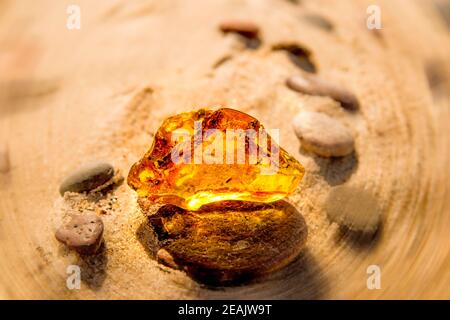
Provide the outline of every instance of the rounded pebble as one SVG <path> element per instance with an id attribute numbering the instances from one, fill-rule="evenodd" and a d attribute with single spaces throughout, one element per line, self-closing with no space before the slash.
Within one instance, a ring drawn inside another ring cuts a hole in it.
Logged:
<path id="1" fill-rule="evenodd" d="M 339 102 L 342 107 L 350 111 L 355 111 L 359 109 L 359 102 L 356 96 L 344 88 L 336 84 L 310 74 L 303 74 L 302 76 L 298 75 L 291 76 L 286 80 L 286 84 L 290 89 L 304 94 L 320 96 L 327 96 L 336 101 Z"/>
<path id="2" fill-rule="evenodd" d="M 286 81 L 286 83 L 287 87 L 295 91 L 302 93 L 313 95 L 319 95 L 319 90 L 318 86 L 316 86 L 314 82 L 309 79 L 306 78 L 301 76 L 290 76 Z M 322 92 L 320 92 L 321 96 Z"/>
<path id="3" fill-rule="evenodd" d="M 71 220 L 62 226 L 57 230 L 55 235 L 57 240 L 63 243 L 72 249 L 82 254 L 88 255 L 95 254 L 101 246 L 104 227 L 102 220 L 94 213 L 86 213 L 84 214 L 75 214 L 71 216 Z"/>
<path id="4" fill-rule="evenodd" d="M 312 112 L 303 112 L 294 118 L 293 123 L 295 132 L 300 141 L 303 148 L 320 156 L 327 157 L 339 157 L 351 154 L 354 150 L 354 139 L 350 131 L 342 124 L 338 121 L 322 113 Z"/>
<path id="5" fill-rule="evenodd" d="M 59 190 L 61 195 L 64 195 L 65 192 L 78 192 L 78 193 L 90 191 L 97 188 L 102 185 L 109 181 L 114 175 L 114 168 L 110 164 L 102 162 L 93 162 L 88 164 L 87 164 L 77 170 L 64 180 L 61 185 Z"/>
<path id="6" fill-rule="evenodd" d="M 230 20 L 226 20 L 221 23 L 219 27 L 221 31 L 226 33 L 229 32 L 235 32 L 250 38 L 257 37 L 259 33 L 259 26 L 254 23 L 250 21 L 245 20 L 241 20 L 231 19 Z"/>
<path id="7" fill-rule="evenodd" d="M 328 32 L 333 31 L 334 27 L 332 23 L 324 17 L 320 15 L 311 13 L 303 16 L 303 19 L 310 24 Z"/>
<path id="8" fill-rule="evenodd" d="M 327 215 L 330 220 L 353 231 L 360 231 L 366 233 L 374 233 L 378 228 L 381 222 L 381 212 L 380 207 L 374 195 L 368 188 L 342 185 L 343 186 L 337 186 L 332 188 L 326 202 L 326 207 Z"/>

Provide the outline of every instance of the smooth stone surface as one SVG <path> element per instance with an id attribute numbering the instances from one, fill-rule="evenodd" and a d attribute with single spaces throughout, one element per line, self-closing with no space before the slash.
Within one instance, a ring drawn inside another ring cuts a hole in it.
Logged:
<path id="1" fill-rule="evenodd" d="M 359 109 L 359 102 L 356 96 L 344 88 L 336 84 L 330 82 L 326 80 L 310 74 L 305 74 L 301 75 L 297 75 L 289 77 L 286 81 L 286 85 L 293 90 L 304 94 L 320 96 L 327 96 L 340 103 L 342 107 L 346 109 L 351 111 L 355 111 Z"/>
<path id="2" fill-rule="evenodd" d="M 221 31 L 226 33 L 229 32 L 234 32 L 250 38 L 253 38 L 258 36 L 259 32 L 259 26 L 254 23 L 250 21 L 246 20 L 229 19 L 229 20 L 222 21 L 219 27 Z"/>
<path id="3" fill-rule="evenodd" d="M 381 222 L 381 211 L 377 200 L 372 191 L 368 188 L 342 185 L 332 188 L 326 202 L 326 207 L 327 215 L 330 220 L 353 231 L 359 231 L 367 233 L 374 233 L 378 228 Z"/>
<path id="4" fill-rule="evenodd" d="M 74 172 L 62 182 L 59 190 L 61 195 L 64 195 L 65 192 L 78 192 L 78 193 L 90 191 L 97 188 L 102 185 L 109 181 L 114 175 L 114 168 L 110 164 L 102 162 L 93 162 L 86 164 Z"/>
<path id="5" fill-rule="evenodd" d="M 63 225 L 57 230 L 55 235 L 57 240 L 63 243 L 72 249 L 82 254 L 88 255 L 95 254 L 101 246 L 104 227 L 102 220 L 94 213 L 87 213 L 83 214 L 75 214 L 71 216 L 71 220 L 67 223 Z"/>
<path id="6" fill-rule="evenodd" d="M 302 18 L 307 22 L 314 26 L 315 26 L 323 30 L 328 32 L 333 31 L 334 27 L 332 23 L 329 20 L 322 16 L 317 14 L 311 13 L 307 14 L 305 14 Z"/>
<path id="7" fill-rule="evenodd" d="M 306 150 L 310 151 L 320 156 L 327 157 L 339 157 L 351 154 L 354 150 L 354 139 L 350 130 L 338 121 L 323 113 L 311 112 L 302 112 L 294 118 L 293 123 L 294 130 L 301 143 L 302 147 Z"/>
<path id="8" fill-rule="evenodd" d="M 258 204 L 246 202 L 225 202 L 219 203 L 213 203 L 199 212 L 188 211 L 172 205 L 164 205 L 154 214 L 148 216 L 148 220 L 154 231 L 158 240 L 157 257 L 159 262 L 176 269 L 181 269 L 194 279 L 204 284 L 223 285 L 236 284 L 268 274 L 284 267 L 297 258 L 305 246 L 307 238 L 307 225 L 301 214 L 291 205 L 284 201 L 279 201 L 269 204 Z M 147 210 L 145 205 L 141 210 Z"/>
<path id="9" fill-rule="evenodd" d="M 304 46 L 294 42 L 282 42 L 272 45 L 272 50 L 277 51 L 284 51 L 288 54 L 288 58 L 290 59 L 292 63 L 304 71 L 308 73 L 312 73 L 313 74 L 317 72 L 317 68 L 315 63 L 313 57 L 311 50 Z"/>

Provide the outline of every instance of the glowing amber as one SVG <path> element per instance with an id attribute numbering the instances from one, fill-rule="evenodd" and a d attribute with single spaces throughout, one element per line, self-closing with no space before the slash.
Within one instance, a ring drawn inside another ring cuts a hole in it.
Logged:
<path id="1" fill-rule="evenodd" d="M 139 196 L 158 203 L 172 204 L 190 210 L 197 210 L 204 204 L 227 200 L 235 200 L 255 202 L 271 202 L 284 198 L 296 189 L 304 173 L 304 169 L 299 162 L 276 144 L 256 118 L 234 109 L 223 108 L 215 111 L 201 109 L 197 111 L 176 115 L 166 119 L 156 133 L 153 145 L 140 161 L 133 165 L 128 176 L 128 184 L 137 191 Z"/>

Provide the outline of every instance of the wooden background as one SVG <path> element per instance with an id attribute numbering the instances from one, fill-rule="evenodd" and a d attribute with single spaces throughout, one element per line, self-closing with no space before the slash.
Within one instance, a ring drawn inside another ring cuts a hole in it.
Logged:
<path id="1" fill-rule="evenodd" d="M 295 298 L 450 298 L 450 170 L 449 166 L 450 128 L 450 30 L 442 16 L 449 13 L 449 1 L 425 1 L 392 0 L 378 1 L 382 11 L 382 31 L 370 31 L 365 27 L 366 10 L 371 1 L 323 1 L 251 0 L 77 1 L 81 8 L 81 30 L 66 29 L 68 1 L 23 1 L 1 0 L 0 5 L 0 150 L 2 154 L 0 178 L 0 298 L 92 299 L 97 298 Z M 214 105 L 232 106 L 255 116 L 268 128 L 282 128 L 281 144 L 305 165 L 307 173 L 298 191 L 289 199 L 305 218 L 309 231 L 307 249 L 296 262 L 269 277 L 237 287 L 213 288 L 198 284 L 181 272 L 161 267 L 149 255 L 145 247 L 149 231 L 136 207 L 134 194 L 124 183 L 102 200 L 114 202 L 104 219 L 106 248 L 101 256 L 84 261 L 60 247 L 53 237 L 54 229 L 67 205 L 82 206 L 85 199 L 61 199 L 58 193 L 59 182 L 74 168 L 92 158 L 108 160 L 126 175 L 128 169 L 149 147 L 154 132 L 165 117 L 174 113 Z M 356 155 L 335 161 L 320 158 L 302 152 L 290 126 L 291 118 L 301 110 L 323 111 L 339 119 L 351 128 L 356 140 Z M 288 76 L 298 73 L 298 69 L 284 54 L 270 49 L 281 43 L 293 43 L 308 48 L 320 75 L 351 89 L 360 98 L 361 110 L 350 114 L 327 98 L 309 97 L 290 91 L 283 83 Z M 374 238 L 347 232 L 328 220 L 326 214 L 327 196 L 337 186 L 350 189 L 356 199 L 368 191 L 377 204 L 373 207 L 357 205 L 358 214 L 381 212 L 383 224 Z M 257 50 L 246 50 L 233 35 L 225 36 L 216 29 L 220 21 L 230 17 L 252 18 L 262 29 L 262 44 Z M 65 284 L 67 265 L 82 263 L 83 280 L 81 290 L 68 290 Z M 382 289 L 368 291 L 366 268 L 373 264 L 381 266 Z M 333 30 L 323 30 L 303 17 L 314 12 L 332 22 Z"/>

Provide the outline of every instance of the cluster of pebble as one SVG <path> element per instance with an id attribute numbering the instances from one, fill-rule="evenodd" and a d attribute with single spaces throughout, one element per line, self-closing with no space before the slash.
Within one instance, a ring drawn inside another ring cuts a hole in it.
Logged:
<path id="1" fill-rule="evenodd" d="M 103 237 L 104 225 L 102 220 L 95 212 L 86 211 L 69 214 L 69 220 L 58 228 L 55 235 L 57 240 L 83 255 L 92 255 L 98 252 L 103 242 Z M 101 192 L 108 189 L 111 186 L 119 182 L 122 178 L 110 164 L 102 162 L 92 162 L 82 166 L 65 179 L 61 184 L 59 190 L 62 197 L 68 192 L 73 193 L 78 193 Z"/>
<path id="2" fill-rule="evenodd" d="M 294 129 L 296 134 L 300 140 L 303 148 L 316 154 L 323 157 L 341 157 L 351 154 L 354 150 L 354 139 L 350 130 L 338 121 L 322 113 L 310 112 L 302 112 L 293 121 Z M 355 95 L 340 86 L 329 82 L 321 78 L 314 74 L 303 72 L 302 74 L 289 77 L 286 82 L 287 87 L 297 92 L 308 95 L 321 96 L 327 96 L 340 103 L 343 108 L 350 111 L 355 111 L 359 109 L 359 102 Z M 259 25 L 247 20 L 225 20 L 219 26 L 220 30 L 225 33 L 232 32 L 247 38 L 258 38 L 260 34 Z"/>
<path id="3" fill-rule="evenodd" d="M 336 158 L 348 156 L 355 152 L 355 142 L 351 130 L 338 120 L 324 113 L 318 112 L 305 111 L 299 113 L 292 121 L 294 131 L 300 142 L 303 149 L 320 157 L 329 158 Z M 328 219 L 352 230 L 372 233 L 377 230 L 380 223 L 380 213 L 371 194 L 364 185 L 358 189 L 340 186 L 331 190 L 327 208 Z M 300 64 L 298 58 L 296 63 L 302 70 L 296 75 L 290 76 L 285 83 L 289 89 L 304 95 L 329 97 L 338 103 L 345 110 L 349 112 L 357 112 L 360 106 L 357 97 L 352 93 L 342 86 L 322 78 L 316 74 L 316 68 L 310 61 L 311 52 L 299 46 L 290 44 L 273 46 L 273 50 L 284 50 L 293 55 L 307 61 Z M 244 37 L 260 39 L 260 31 L 257 25 L 250 21 L 238 20 L 227 20 L 220 25 L 220 29 L 224 32 L 233 32 Z M 333 29 L 333 25 L 318 15 L 304 17 L 306 21 L 330 33 Z"/>

